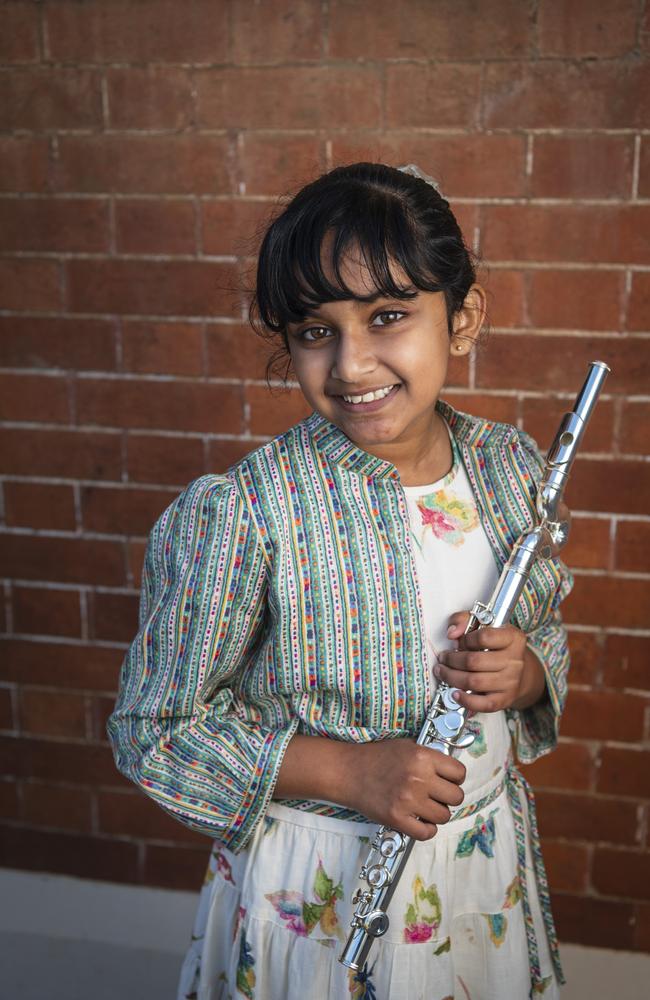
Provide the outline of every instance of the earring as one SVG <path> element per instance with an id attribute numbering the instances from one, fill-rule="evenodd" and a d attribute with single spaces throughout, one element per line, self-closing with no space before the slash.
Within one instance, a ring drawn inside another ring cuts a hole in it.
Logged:
<path id="1" fill-rule="evenodd" d="M 464 349 L 462 344 L 456 344 L 455 346 L 455 350 L 458 352 L 462 352 L 463 350 Z"/>

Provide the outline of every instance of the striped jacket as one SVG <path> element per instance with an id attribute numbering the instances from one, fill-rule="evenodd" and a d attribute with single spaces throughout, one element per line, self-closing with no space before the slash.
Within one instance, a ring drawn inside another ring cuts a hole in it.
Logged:
<path id="1" fill-rule="evenodd" d="M 394 466 L 357 448 L 338 428 L 316 413 L 253 452 L 226 473 L 199 478 L 164 512 L 151 532 L 144 568 L 139 630 L 123 662 L 117 706 L 107 725 L 118 768 L 176 818 L 238 850 L 246 844 L 268 805 L 286 746 L 296 731 L 356 742 L 418 734 L 433 693 L 426 665 L 424 630 L 404 493 Z M 502 567 L 519 533 L 533 522 L 535 487 L 543 464 L 531 439 L 508 425 L 486 422 L 439 404 L 460 450 L 497 563 Z M 530 761 L 553 748 L 566 692 L 568 650 L 557 607 L 572 585 L 563 564 L 553 560 L 535 565 L 514 617 L 546 670 L 548 697 L 530 709 L 510 712 L 519 760 Z"/>

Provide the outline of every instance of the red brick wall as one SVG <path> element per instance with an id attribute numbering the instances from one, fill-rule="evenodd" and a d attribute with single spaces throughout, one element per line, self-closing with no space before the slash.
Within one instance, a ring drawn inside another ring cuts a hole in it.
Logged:
<path id="1" fill-rule="evenodd" d="M 240 290 L 255 230 L 280 195 L 331 164 L 363 157 L 415 163 L 436 176 L 485 258 L 491 299 L 492 340 L 475 363 L 454 363 L 448 397 L 463 408 L 520 423 L 546 444 L 592 358 L 603 358 L 614 368 L 570 485 L 575 521 L 567 559 L 576 570 L 576 589 L 565 607 L 576 657 L 560 749 L 530 769 L 536 787 L 558 922 L 564 941 L 650 950 L 650 846 L 648 840 L 649 484 L 650 128 L 650 20 L 639 0 L 403 0 L 262 0 L 97 0 L 7 3 L 0 7 L 0 292 L 2 527 L 0 574 L 4 579 L 0 687 L 2 855 L 8 865 L 144 884 L 196 887 L 202 873 L 207 845 L 140 797 L 115 773 L 103 730 L 125 645 L 135 630 L 138 577 L 146 532 L 158 513 L 189 479 L 227 464 L 304 413 L 300 396 L 270 397 L 264 384 L 262 352 L 245 326 Z"/>

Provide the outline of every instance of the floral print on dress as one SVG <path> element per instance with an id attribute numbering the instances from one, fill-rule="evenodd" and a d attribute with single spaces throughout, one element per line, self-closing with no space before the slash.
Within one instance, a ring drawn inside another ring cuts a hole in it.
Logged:
<path id="1" fill-rule="evenodd" d="M 464 543 L 466 534 L 476 529 L 479 525 L 479 516 L 475 505 L 460 499 L 456 494 L 443 489 L 439 489 L 418 499 L 416 503 L 420 514 L 423 527 L 423 535 L 429 527 L 436 539 L 443 540 L 457 548 Z"/>
<path id="2" fill-rule="evenodd" d="M 495 822 L 494 818 L 499 809 L 491 810 L 488 820 L 483 819 L 482 814 L 478 815 L 471 830 L 466 831 L 460 838 L 455 854 L 455 858 L 464 858 L 472 855 L 476 846 L 487 858 L 494 858 L 495 828 Z"/>
<path id="3" fill-rule="evenodd" d="M 337 899 L 342 899 L 344 895 L 342 881 L 337 884 L 326 874 L 320 859 L 315 876 L 313 889 L 317 902 L 307 902 L 301 892 L 290 890 L 281 890 L 264 894 L 290 930 L 300 936 L 309 936 L 318 924 L 327 937 L 343 940 L 343 935 L 335 908 Z"/>
<path id="4" fill-rule="evenodd" d="M 472 757 L 477 758 L 483 755 L 487 752 L 487 745 L 483 727 L 481 723 L 476 717 L 471 717 L 466 724 L 466 731 L 474 735 L 474 742 L 466 750 Z"/>
<path id="5" fill-rule="evenodd" d="M 487 921 L 490 938 L 497 949 L 501 946 L 505 940 L 507 928 L 507 917 L 501 913 L 495 914 L 482 914 L 483 918 Z"/>
<path id="6" fill-rule="evenodd" d="M 349 970 L 348 975 L 348 982 L 349 992 L 352 1000 L 377 1000 L 377 995 L 375 986 L 372 981 L 372 976 L 374 972 L 374 965 L 369 971 L 367 962 L 362 970 Z"/>
<path id="7" fill-rule="evenodd" d="M 254 989 L 256 982 L 256 977 L 253 967 L 255 963 L 250 947 L 246 939 L 245 928 L 242 926 L 240 938 L 240 951 L 236 977 L 237 990 L 250 1000 L 254 1000 Z"/>
<path id="8" fill-rule="evenodd" d="M 442 909 L 439 895 L 436 887 L 433 883 L 427 888 L 419 875 L 413 880 L 413 903 L 409 903 L 406 910 L 404 930 L 403 934 L 405 943 L 420 943 L 430 941 L 440 924 L 442 913 Z"/>
<path id="9" fill-rule="evenodd" d="M 545 977 L 540 981 L 533 985 L 533 994 L 541 994 L 545 993 L 547 989 L 553 982 L 553 975 Z"/>

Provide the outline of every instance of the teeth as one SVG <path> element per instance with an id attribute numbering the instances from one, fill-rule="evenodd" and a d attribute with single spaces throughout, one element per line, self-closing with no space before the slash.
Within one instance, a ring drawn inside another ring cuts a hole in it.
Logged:
<path id="1" fill-rule="evenodd" d="M 374 400 L 383 398 L 389 394 L 393 387 L 394 386 L 388 386 L 381 389 L 362 395 L 349 396 L 345 395 L 343 397 L 345 401 L 353 404 L 370 402 Z"/>

